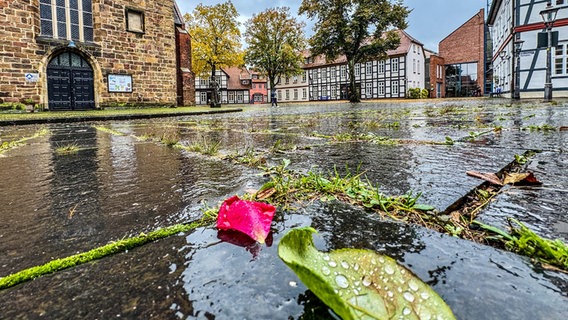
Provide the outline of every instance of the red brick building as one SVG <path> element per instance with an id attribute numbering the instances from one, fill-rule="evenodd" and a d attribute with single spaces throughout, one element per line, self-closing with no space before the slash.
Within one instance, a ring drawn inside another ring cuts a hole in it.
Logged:
<path id="1" fill-rule="evenodd" d="M 190 37 L 184 29 L 183 19 L 174 0 L 155 1 L 125 0 L 106 1 L 99 0 L 63 1 L 39 0 L 0 0 L 0 103 L 20 102 L 28 99 L 51 110 L 85 110 L 114 105 L 142 104 L 172 106 L 178 104 L 192 104 L 194 92 L 190 53 Z"/>
<path id="2" fill-rule="evenodd" d="M 425 50 L 426 61 L 426 65 L 425 69 L 427 73 L 426 76 L 426 87 L 429 91 L 429 98 L 445 98 L 445 59 L 433 51 Z"/>
<path id="3" fill-rule="evenodd" d="M 467 96 L 484 95 L 485 71 L 485 25 L 484 8 L 439 43 L 439 56 L 444 58 L 445 62 L 445 76 L 446 78 L 445 97 Z"/>

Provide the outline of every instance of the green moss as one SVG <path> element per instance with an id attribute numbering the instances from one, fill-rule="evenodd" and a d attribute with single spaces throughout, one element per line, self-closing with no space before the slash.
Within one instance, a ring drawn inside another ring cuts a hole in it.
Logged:
<path id="1" fill-rule="evenodd" d="M 56 154 L 61 155 L 69 155 L 78 153 L 80 149 L 79 145 L 75 143 L 71 143 L 71 144 L 64 145 L 62 146 L 58 146 L 55 150 Z"/>
<path id="2" fill-rule="evenodd" d="M 7 276 L 0 279 L 0 290 L 5 289 L 41 276 L 59 271 L 111 255 L 141 246 L 145 244 L 183 232 L 188 232 L 211 221 L 216 211 L 210 209 L 205 212 L 204 218 L 200 221 L 194 222 L 190 224 L 179 224 L 153 231 L 147 234 L 142 233 L 137 236 L 117 241 L 82 253 L 59 259 L 53 260 L 43 265 L 32 267 Z"/>
<path id="3" fill-rule="evenodd" d="M 0 154 L 9 150 L 25 144 L 26 141 L 40 137 L 48 134 L 49 130 L 45 128 L 40 128 L 42 129 L 37 130 L 33 135 L 25 137 L 23 137 L 17 140 L 7 141 L 3 141 L 0 145 Z"/>

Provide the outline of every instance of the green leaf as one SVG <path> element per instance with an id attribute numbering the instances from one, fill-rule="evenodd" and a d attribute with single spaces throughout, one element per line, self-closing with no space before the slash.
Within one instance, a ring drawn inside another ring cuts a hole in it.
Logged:
<path id="1" fill-rule="evenodd" d="M 414 204 L 413 209 L 423 211 L 431 211 L 436 209 L 436 208 L 430 205 L 422 204 Z"/>
<path id="2" fill-rule="evenodd" d="M 278 249 L 280 258 L 292 269 L 306 286 L 328 306 L 344 320 L 357 319 L 396 319 L 404 317 L 404 319 L 455 319 L 452 312 L 439 295 L 410 271 L 388 256 L 380 255 L 370 250 L 356 249 L 341 249 L 326 253 L 318 251 L 314 246 L 312 236 L 316 232 L 311 226 L 292 230 L 281 239 Z"/>

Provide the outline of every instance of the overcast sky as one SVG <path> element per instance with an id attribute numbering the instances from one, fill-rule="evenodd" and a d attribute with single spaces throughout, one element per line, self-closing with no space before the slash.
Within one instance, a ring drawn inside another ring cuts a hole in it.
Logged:
<path id="1" fill-rule="evenodd" d="M 487 0 L 404 0 L 405 5 L 413 10 L 409 16 L 408 22 L 409 26 L 406 32 L 416 39 L 424 44 L 427 49 L 438 51 L 438 43 L 456 29 L 476 14 L 482 9 L 486 8 Z M 288 6 L 292 14 L 297 14 L 301 0 L 234 0 L 232 1 L 240 15 L 239 21 L 244 22 L 250 18 L 253 14 L 261 12 L 266 8 Z M 212 0 L 206 1 L 184 0 L 177 0 L 178 5 L 183 14 L 193 11 L 197 4 L 201 3 L 208 5 L 224 2 L 226 0 Z M 306 32 L 307 35 L 312 34 L 310 21 L 305 17 L 300 16 L 300 19 L 305 20 L 308 26 Z"/>

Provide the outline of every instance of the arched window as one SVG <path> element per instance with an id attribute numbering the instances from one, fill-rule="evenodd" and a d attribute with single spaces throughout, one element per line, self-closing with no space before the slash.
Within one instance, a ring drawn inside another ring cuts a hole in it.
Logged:
<path id="1" fill-rule="evenodd" d="M 45 37 L 78 41 L 85 42 L 93 42 L 93 36 L 92 0 L 40 0 L 41 35 Z"/>

